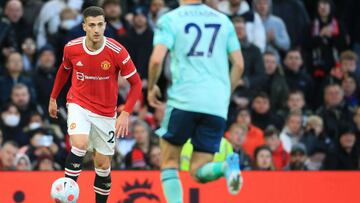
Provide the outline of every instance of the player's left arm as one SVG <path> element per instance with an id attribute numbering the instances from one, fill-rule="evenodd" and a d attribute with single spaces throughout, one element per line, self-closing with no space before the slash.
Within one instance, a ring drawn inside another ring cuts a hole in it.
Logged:
<path id="1" fill-rule="evenodd" d="M 129 116 L 133 110 L 133 108 L 136 102 L 141 98 L 142 92 L 142 83 L 139 75 L 136 70 L 136 68 L 128 53 L 125 48 L 122 48 L 120 55 L 120 62 L 119 64 L 121 72 L 121 76 L 127 79 L 127 80 L 130 84 L 130 90 L 127 96 L 125 106 L 123 110 L 117 120 L 116 125 L 116 133 L 117 137 L 127 135 L 128 133 L 128 126 Z"/>

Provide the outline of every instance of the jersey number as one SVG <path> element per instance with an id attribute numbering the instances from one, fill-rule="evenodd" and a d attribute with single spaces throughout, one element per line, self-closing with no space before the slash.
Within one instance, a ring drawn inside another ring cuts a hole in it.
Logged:
<path id="1" fill-rule="evenodd" d="M 191 48 L 187 54 L 187 56 L 204 56 L 204 52 L 202 51 L 196 51 L 196 48 L 201 38 L 202 32 L 200 26 L 194 23 L 187 23 L 185 27 L 185 33 L 187 34 L 189 33 L 191 28 L 193 27 L 195 30 L 197 34 L 192 46 L 191 47 Z M 220 24 L 205 24 L 205 29 L 213 29 L 213 34 L 208 50 L 207 57 L 211 57 L 212 55 L 213 49 L 218 32 L 221 26 Z"/>
<path id="2" fill-rule="evenodd" d="M 110 131 L 109 133 L 109 137 L 110 136 L 112 137 L 106 142 L 110 143 L 114 143 L 115 133 L 114 131 Z"/>

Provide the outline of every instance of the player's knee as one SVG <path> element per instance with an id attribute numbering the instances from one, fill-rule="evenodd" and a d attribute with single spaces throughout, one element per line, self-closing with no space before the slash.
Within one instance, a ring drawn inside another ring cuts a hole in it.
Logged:
<path id="1" fill-rule="evenodd" d="M 83 150 L 87 150 L 88 145 L 86 144 L 88 143 L 77 142 L 73 142 L 72 145 L 72 147 L 76 147 L 78 149 Z"/>

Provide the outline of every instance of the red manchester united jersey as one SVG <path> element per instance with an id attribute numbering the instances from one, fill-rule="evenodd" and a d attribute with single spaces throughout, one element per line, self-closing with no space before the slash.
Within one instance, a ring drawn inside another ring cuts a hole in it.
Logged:
<path id="1" fill-rule="evenodd" d="M 118 78 L 119 72 L 122 77 L 127 78 L 131 77 L 136 73 L 136 69 L 127 51 L 123 46 L 113 39 L 104 37 L 104 42 L 100 49 L 93 51 L 88 50 L 85 44 L 85 36 L 71 41 L 64 47 L 64 54 L 63 63 L 60 68 L 64 68 L 68 70 L 72 69 L 72 84 L 67 96 L 67 101 L 70 103 L 75 103 L 95 113 L 105 116 L 111 117 L 115 116 L 115 111 L 117 103 L 118 89 Z"/>

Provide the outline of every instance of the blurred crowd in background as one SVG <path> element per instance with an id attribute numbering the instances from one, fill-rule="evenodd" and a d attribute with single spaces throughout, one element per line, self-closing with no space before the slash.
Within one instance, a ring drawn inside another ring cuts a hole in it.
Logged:
<path id="1" fill-rule="evenodd" d="M 245 70 L 231 99 L 228 117 L 228 127 L 214 161 L 221 160 L 233 151 L 240 154 L 240 166 L 244 170 L 360 170 L 360 61 L 360 0 L 204 0 L 207 5 L 229 16 L 233 23 L 239 40 L 244 58 Z M 66 156 L 70 148 L 66 122 L 66 93 L 71 83 L 66 86 L 58 100 L 59 112 L 58 119 L 51 119 L 47 112 L 49 98 L 57 71 L 62 59 L 63 46 L 70 40 L 84 35 L 81 12 L 89 6 L 98 5 L 104 9 L 107 23 L 105 35 L 115 39 L 127 48 L 143 80 L 144 98 L 137 103 L 131 119 L 129 137 L 118 139 L 112 169 L 143 170 L 158 170 L 160 158 L 159 138 L 153 133 L 159 127 L 164 116 L 166 97 L 162 97 L 164 106 L 154 109 L 147 104 L 146 97 L 148 63 L 152 48 L 152 40 L 157 20 L 164 14 L 179 6 L 178 0 L 4 0 L 0 1 L 0 170 L 30 170 L 49 171 L 63 169 Z M 159 85 L 164 95 L 170 83 L 169 56 L 165 62 Z M 130 87 L 125 79 L 119 77 L 119 112 Z M 188 142 L 183 150 L 181 158 L 181 169 L 187 171 L 192 148 Z M 87 154 L 85 169 L 92 169 L 91 153 Z"/>

